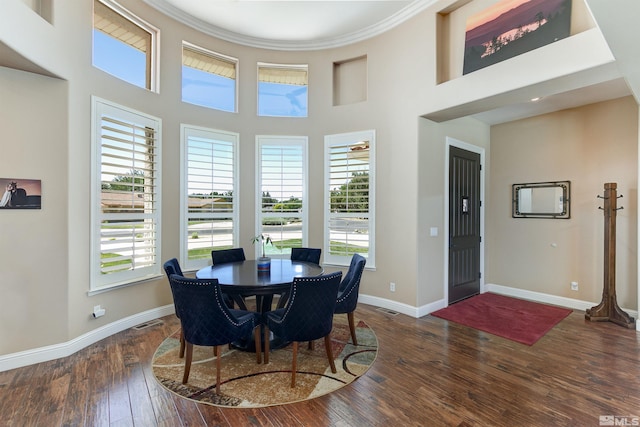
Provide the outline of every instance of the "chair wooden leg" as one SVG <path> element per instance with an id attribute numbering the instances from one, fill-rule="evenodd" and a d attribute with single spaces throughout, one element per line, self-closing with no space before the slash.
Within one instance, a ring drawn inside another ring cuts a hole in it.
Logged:
<path id="1" fill-rule="evenodd" d="M 314 350 L 314 341 L 312 340 L 313 341 L 309 341 L 308 344 L 308 349 L 310 350 Z"/>
<path id="2" fill-rule="evenodd" d="M 326 352 L 330 365 L 332 373 L 336 373 L 337 371 L 336 369 L 332 351 L 332 347 L 330 334 L 324 337 L 325 341 L 325 346 Z"/>
<path id="3" fill-rule="evenodd" d="M 216 394 L 220 394 L 220 385 L 221 363 L 221 346 L 215 346 L 216 351 L 217 355 L 216 360 Z"/>
<path id="4" fill-rule="evenodd" d="M 350 329 L 353 345 L 357 346 L 358 345 L 356 336 L 354 318 L 354 312 L 349 312 L 348 314 L 347 312 L 348 321 Z"/>
<path id="5" fill-rule="evenodd" d="M 264 328 L 264 358 L 265 362 L 263 363 L 268 364 L 269 362 L 270 345 L 269 338 L 269 329 L 267 325 L 265 323 Z"/>
<path id="6" fill-rule="evenodd" d="M 185 363 L 183 379 L 182 383 L 185 384 L 188 382 L 193 353 L 193 344 L 186 342 L 186 352 Z"/>
<path id="7" fill-rule="evenodd" d="M 216 358 L 219 354 L 219 350 L 218 346 L 213 346 L 213 353 Z"/>
<path id="8" fill-rule="evenodd" d="M 257 364 L 260 364 L 262 360 L 261 355 L 261 341 L 260 343 L 261 337 L 260 338 L 261 330 L 259 324 L 258 326 L 254 328 L 254 342 L 256 350 L 256 354 Z"/>
<path id="9" fill-rule="evenodd" d="M 296 377 L 297 363 L 298 343 L 297 341 L 294 341 L 293 344 L 292 368 L 292 372 L 291 387 L 293 388 L 295 387 Z"/>
<path id="10" fill-rule="evenodd" d="M 185 350 L 185 343 L 184 332 L 181 327 L 180 336 L 180 345 L 179 356 L 180 358 L 184 358 Z"/>

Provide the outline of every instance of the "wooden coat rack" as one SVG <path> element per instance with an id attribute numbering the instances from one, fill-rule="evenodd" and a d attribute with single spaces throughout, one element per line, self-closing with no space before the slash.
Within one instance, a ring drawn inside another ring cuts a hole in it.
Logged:
<path id="1" fill-rule="evenodd" d="M 599 208 L 604 210 L 604 281 L 602 299 L 601 303 L 598 305 L 586 310 L 585 319 L 592 321 L 609 321 L 628 328 L 635 328 L 635 319 L 619 308 L 617 301 L 615 283 L 616 237 L 616 211 L 624 208 L 617 208 L 617 199 L 623 196 L 617 196 L 617 183 L 604 183 L 604 195 L 597 197 L 604 199 L 604 208 Z"/>

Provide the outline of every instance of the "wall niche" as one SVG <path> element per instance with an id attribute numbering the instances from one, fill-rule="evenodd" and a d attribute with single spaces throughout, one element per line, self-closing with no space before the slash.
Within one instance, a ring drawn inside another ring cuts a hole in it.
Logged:
<path id="1" fill-rule="evenodd" d="M 367 100 L 367 55 L 338 62 L 334 62 L 333 67 L 333 106 L 345 105 L 365 101 Z"/>

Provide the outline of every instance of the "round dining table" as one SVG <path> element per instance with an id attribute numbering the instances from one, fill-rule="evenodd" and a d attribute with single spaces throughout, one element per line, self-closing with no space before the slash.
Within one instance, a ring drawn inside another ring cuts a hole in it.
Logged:
<path id="1" fill-rule="evenodd" d="M 196 272 L 196 279 L 217 279 L 224 293 L 228 295 L 240 309 L 247 310 L 245 298 L 249 296 L 256 296 L 256 310 L 261 313 L 271 311 L 274 295 L 283 295 L 287 294 L 295 277 L 309 277 L 321 275 L 324 270 L 320 265 L 302 261 L 293 261 L 289 259 L 272 259 L 270 269 L 265 271 L 258 270 L 256 259 L 214 265 L 202 268 Z M 250 340 L 245 343 L 234 343 L 234 346 L 252 352 L 252 341 Z M 276 337 L 271 343 L 271 348 L 279 348 L 287 343 L 279 343 Z"/>
<path id="2" fill-rule="evenodd" d="M 205 267 L 197 271 L 196 278 L 201 279 L 217 279 L 224 293 L 233 298 L 235 303 L 243 299 L 236 297 L 257 296 L 263 302 L 255 308 L 261 312 L 270 311 L 270 306 L 274 295 L 286 293 L 289 289 L 295 277 L 306 277 L 317 276 L 323 274 L 323 269 L 320 265 L 301 261 L 293 261 L 289 259 L 272 259 L 270 269 L 265 271 L 258 270 L 256 259 L 221 264 Z M 243 303 L 239 307 L 246 310 Z"/>

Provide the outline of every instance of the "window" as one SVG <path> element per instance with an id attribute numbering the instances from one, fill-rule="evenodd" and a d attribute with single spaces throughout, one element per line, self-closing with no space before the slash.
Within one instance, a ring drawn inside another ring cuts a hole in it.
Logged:
<path id="1" fill-rule="evenodd" d="M 94 97 L 92 101 L 93 120 L 92 169 L 92 233 L 91 290 L 108 288 L 149 278 L 161 273 L 159 258 L 160 251 L 160 167 L 160 119 L 116 105 Z"/>
<path id="2" fill-rule="evenodd" d="M 181 195 L 182 204 L 181 257 L 186 268 L 191 269 L 201 268 L 209 264 L 212 249 L 227 249 L 237 246 L 238 239 L 237 147 L 239 134 L 183 125 L 181 127 L 183 160 L 182 165 L 183 184 Z"/>
<path id="3" fill-rule="evenodd" d="M 307 219 L 308 215 L 307 186 L 307 171 L 308 167 L 307 152 L 307 137 L 281 136 L 257 136 L 257 143 L 257 204 L 260 208 L 256 226 L 256 235 L 263 233 L 270 236 L 274 244 L 266 247 L 267 256 L 287 258 L 290 256 L 291 247 L 301 247 L 307 245 Z M 256 257 L 261 255 L 259 245 L 256 245 Z"/>
<path id="4" fill-rule="evenodd" d="M 308 117 L 308 65 L 283 65 L 258 63 L 258 116 L 290 117 Z"/>
<path id="5" fill-rule="evenodd" d="M 236 77 L 237 59 L 214 53 L 190 44 L 183 42 L 182 71 L 182 101 L 202 106 L 230 112 L 236 112 Z"/>
<path id="6" fill-rule="evenodd" d="M 342 265 L 349 265 L 353 253 L 358 253 L 367 258 L 367 267 L 375 268 L 375 149 L 375 130 L 325 136 L 325 224 L 324 261 L 331 264 Z"/>
<path id="7" fill-rule="evenodd" d="M 156 66 L 158 30 L 130 13 L 115 3 L 104 0 L 94 0 L 93 49 L 93 65 L 112 75 L 137 86 L 157 92 Z"/>

